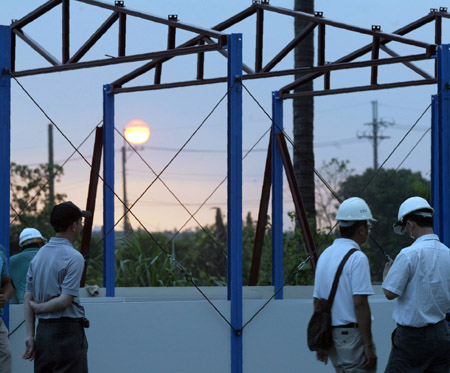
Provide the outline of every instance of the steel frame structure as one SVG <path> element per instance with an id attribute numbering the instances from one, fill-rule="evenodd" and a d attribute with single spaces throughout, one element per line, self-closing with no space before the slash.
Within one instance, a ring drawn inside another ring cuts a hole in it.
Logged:
<path id="1" fill-rule="evenodd" d="M 122 63 L 149 60 L 143 66 L 104 86 L 104 114 L 103 137 L 104 159 L 104 194 L 104 231 L 113 230 L 106 237 L 104 243 L 105 284 L 108 296 L 114 296 L 114 134 L 114 95 L 121 93 L 227 82 L 229 87 L 228 104 L 228 229 L 228 297 L 231 301 L 232 331 L 232 372 L 242 372 L 242 178 L 242 80 L 301 74 L 301 78 L 273 93 L 273 116 L 278 126 L 273 126 L 271 157 L 272 174 L 274 229 L 273 281 L 276 290 L 280 288 L 283 276 L 282 263 L 282 164 L 277 144 L 282 126 L 282 100 L 304 95 L 320 95 L 432 84 L 438 83 L 439 93 L 433 108 L 433 203 L 441 219 L 437 220 L 436 228 L 442 235 L 448 225 L 448 213 L 450 209 L 450 199 L 447 192 L 450 179 L 448 170 L 449 152 L 449 130 L 450 102 L 448 90 L 450 75 L 449 46 L 439 46 L 438 51 L 436 74 L 432 76 L 413 65 L 413 61 L 430 60 L 436 53 L 436 44 L 441 44 L 441 18 L 450 18 L 446 8 L 434 9 L 426 16 L 392 33 L 385 33 L 377 26 L 367 29 L 325 19 L 320 11 L 313 15 L 269 5 L 267 0 L 254 0 L 250 7 L 210 29 L 193 26 L 178 21 L 173 14 L 167 19 L 128 9 L 122 1 L 116 1 L 114 6 L 95 0 L 71 0 L 112 11 L 111 15 L 74 54 L 70 56 L 70 0 L 50 0 L 23 18 L 12 22 L 11 26 L 0 26 L 0 148 L 1 154 L 0 179 L 0 244 L 9 247 L 10 124 L 11 75 L 18 77 Z M 267 64 L 263 63 L 263 36 L 265 11 L 306 19 L 309 23 L 302 32 L 286 45 Z M 126 31 L 127 19 L 136 17 L 168 26 L 167 49 L 132 55 L 126 55 Z M 58 60 L 24 32 L 23 28 L 59 4 L 62 10 L 62 58 Z M 327 28 L 338 28 L 367 35 L 372 38 L 371 43 L 331 63 L 326 62 L 325 32 Z M 317 27 L 318 31 L 318 52 L 317 65 L 301 69 L 274 70 L 278 63 Z M 162 65 L 178 55 L 197 54 L 196 79 L 162 84 Z M 256 14 L 255 65 L 253 69 L 242 62 L 242 34 L 225 35 L 224 30 Z M 117 20 L 119 25 L 117 58 L 83 61 L 86 54 Z M 353 87 L 331 88 L 330 75 L 333 70 L 371 67 L 370 85 Z M 43 57 L 51 66 L 15 71 L 16 41 L 17 36 Z M 378 65 L 403 64 L 420 75 L 423 79 L 378 84 Z M 224 77 L 204 78 L 204 52 L 217 51 L 228 59 L 228 75 Z M 435 43 L 425 43 L 403 37 L 408 33 L 434 20 L 435 23 Z M 420 48 L 420 53 L 402 56 L 385 46 L 391 42 L 396 42 Z M 301 84 L 325 75 L 323 91 L 297 91 Z M 143 86 L 123 86 L 154 68 L 154 83 Z M 178 28 L 197 34 L 193 39 L 176 46 L 176 32 Z M 369 53 L 371 57 L 364 61 L 354 61 Z M 379 58 L 380 49 L 391 57 Z M 447 245 L 449 240 L 446 235 L 443 240 Z M 448 137 L 442 140 L 441 133 Z"/>

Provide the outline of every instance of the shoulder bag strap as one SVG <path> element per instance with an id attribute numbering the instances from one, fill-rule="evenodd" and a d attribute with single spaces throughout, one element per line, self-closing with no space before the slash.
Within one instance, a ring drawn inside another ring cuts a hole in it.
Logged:
<path id="1" fill-rule="evenodd" d="M 331 308 L 336 294 L 339 281 L 341 275 L 343 270 L 344 266 L 351 255 L 359 249 L 354 248 L 354 249 L 349 250 L 349 251 L 342 260 L 337 270 L 333 283 L 328 300 L 328 304 L 330 310 Z"/>

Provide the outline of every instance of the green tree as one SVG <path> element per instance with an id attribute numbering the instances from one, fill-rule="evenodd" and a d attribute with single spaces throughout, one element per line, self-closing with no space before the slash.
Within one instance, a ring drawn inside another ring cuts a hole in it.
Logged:
<path id="1" fill-rule="evenodd" d="M 403 236 L 399 236 L 393 233 L 392 226 L 396 221 L 399 206 L 406 199 L 412 196 L 420 196 L 428 200 L 430 197 L 430 182 L 422 177 L 421 172 L 413 172 L 407 169 L 401 169 L 397 171 L 390 169 L 385 170 L 381 169 L 373 179 L 374 169 L 368 169 L 361 175 L 356 175 L 348 177 L 342 184 L 340 190 L 340 194 L 345 198 L 356 196 L 360 197 L 366 200 L 370 207 L 374 218 L 378 220 L 375 224 L 372 233 L 374 239 L 393 259 L 402 248 L 410 244 L 409 240 Z M 372 281 L 377 282 L 382 281 L 382 273 L 386 259 L 379 248 L 374 241 L 370 240 L 365 249 L 371 264 Z"/>
<path id="2" fill-rule="evenodd" d="M 44 237 L 48 238 L 54 234 L 54 231 L 50 224 L 50 214 L 52 207 L 49 203 L 49 188 L 48 181 L 50 177 L 50 168 L 48 164 L 42 164 L 37 167 L 33 168 L 26 165 L 19 165 L 15 163 L 11 163 L 11 184 L 10 188 L 11 198 L 11 212 L 10 245 L 11 253 L 13 254 L 19 251 L 18 241 L 20 232 L 25 228 L 30 227 L 38 229 Z M 54 182 L 59 182 L 63 171 L 62 166 L 54 165 L 52 174 L 57 175 Z M 63 194 L 55 194 L 55 203 L 61 203 L 66 196 Z"/>

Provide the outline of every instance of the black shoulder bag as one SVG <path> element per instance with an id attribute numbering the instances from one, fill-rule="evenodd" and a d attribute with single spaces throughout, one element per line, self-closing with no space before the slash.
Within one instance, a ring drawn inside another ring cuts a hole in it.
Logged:
<path id="1" fill-rule="evenodd" d="M 330 293 L 328 299 L 319 298 L 318 301 L 308 325 L 307 332 L 307 338 L 308 346 L 311 351 L 317 351 L 324 352 L 329 350 L 332 345 L 331 309 L 336 293 L 340 277 L 344 266 L 348 259 L 357 249 L 351 249 L 345 256 L 341 262 L 337 270 Z"/>

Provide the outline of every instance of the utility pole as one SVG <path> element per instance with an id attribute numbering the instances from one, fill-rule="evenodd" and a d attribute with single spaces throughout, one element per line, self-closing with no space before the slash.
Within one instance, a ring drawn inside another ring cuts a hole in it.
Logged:
<path id="1" fill-rule="evenodd" d="M 54 163 L 53 140 L 53 126 L 52 124 L 48 124 L 48 158 L 49 180 L 49 204 L 51 209 L 54 205 L 55 203 L 54 180 Z"/>
<path id="2" fill-rule="evenodd" d="M 385 128 L 389 125 L 394 125 L 394 122 L 382 121 L 378 119 L 378 101 L 371 101 L 372 105 L 372 118 L 373 118 L 371 123 L 365 123 L 365 125 L 372 126 L 371 134 L 367 134 L 366 132 L 362 135 L 356 134 L 359 139 L 365 138 L 368 139 L 372 142 L 373 148 L 373 169 L 376 170 L 378 169 L 378 147 L 381 140 L 390 138 L 390 136 L 384 136 L 380 135 L 380 131 L 379 131 L 381 127 L 385 127 Z"/>
<path id="3" fill-rule="evenodd" d="M 130 229 L 128 214 L 127 202 L 126 183 L 126 152 L 125 143 L 123 147 L 122 145 L 122 160 L 123 192 L 124 216 L 124 232 L 126 235 L 129 231 Z"/>

